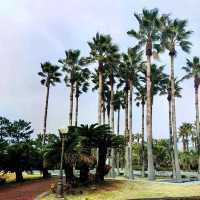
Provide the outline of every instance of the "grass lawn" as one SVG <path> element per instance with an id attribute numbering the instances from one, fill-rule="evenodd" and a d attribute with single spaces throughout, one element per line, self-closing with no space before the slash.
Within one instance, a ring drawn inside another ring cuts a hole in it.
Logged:
<path id="1" fill-rule="evenodd" d="M 101 185 L 95 190 L 91 188 L 82 188 L 83 194 L 81 195 L 67 195 L 65 199 L 68 200 L 116 200 L 135 199 L 139 198 L 158 197 L 171 197 L 196 196 L 200 196 L 200 185 L 181 185 L 175 184 L 159 183 L 158 181 L 152 182 L 142 179 L 138 179 L 133 181 L 121 180 L 111 180 L 107 179 L 104 184 Z M 54 200 L 55 196 L 52 194 L 43 199 L 44 200 Z"/>
<path id="2" fill-rule="evenodd" d="M 39 173 L 29 174 L 25 172 L 23 172 L 23 176 L 25 181 L 29 180 L 33 180 L 37 179 L 42 178 L 42 174 Z M 11 173 L 3 174 L 0 173 L 0 177 L 3 178 L 7 179 L 6 180 L 6 183 L 10 183 L 15 182 L 15 173 Z"/>

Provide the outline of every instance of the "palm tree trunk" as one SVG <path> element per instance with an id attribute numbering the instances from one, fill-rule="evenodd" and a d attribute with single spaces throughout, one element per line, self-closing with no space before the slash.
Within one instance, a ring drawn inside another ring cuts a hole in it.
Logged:
<path id="1" fill-rule="evenodd" d="M 199 119 L 199 107 L 198 103 L 199 105 L 198 100 L 199 102 L 198 98 L 199 94 L 198 93 L 198 84 L 195 84 L 195 102 L 196 118 L 196 133 L 198 134 L 196 134 L 198 138 L 198 157 L 199 155 L 198 162 L 198 174 L 200 174 L 200 134 Z"/>
<path id="2" fill-rule="evenodd" d="M 45 108 L 44 120 L 43 131 L 43 142 L 42 142 L 44 146 L 45 142 L 46 134 L 47 121 L 48 107 L 49 95 L 50 85 L 48 85 L 47 88 L 46 93 Z"/>
<path id="3" fill-rule="evenodd" d="M 175 90 L 174 73 L 174 57 L 172 54 L 171 59 L 171 72 L 170 76 L 171 82 L 171 90 L 172 106 L 172 127 L 173 135 L 174 151 L 175 166 L 176 172 L 176 180 L 180 180 L 181 179 L 181 175 L 179 161 L 178 155 L 177 138 L 176 121 L 176 115 L 175 94 Z"/>
<path id="4" fill-rule="evenodd" d="M 113 79 L 113 75 L 111 74 L 110 82 L 111 90 L 111 99 L 110 103 L 111 113 L 111 126 L 112 132 L 114 135 L 114 129 L 115 131 L 114 126 L 114 90 Z M 115 158 L 115 152 L 114 148 L 111 148 L 111 167 L 112 165 L 111 172 L 111 177 L 114 178 L 115 176 L 115 162 L 114 164 Z"/>
<path id="5" fill-rule="evenodd" d="M 99 62 L 99 70 L 98 68 L 99 74 L 99 83 L 98 98 L 98 124 L 101 125 L 101 116 L 102 106 L 102 102 L 103 86 L 103 63 Z"/>
<path id="6" fill-rule="evenodd" d="M 75 126 L 79 125 L 78 124 L 78 114 L 79 102 L 79 98 L 80 97 L 76 96 L 76 106 L 75 113 L 76 111 L 75 118 Z"/>
<path id="7" fill-rule="evenodd" d="M 172 98 L 168 99 L 169 107 L 169 135 L 170 139 L 169 144 L 171 159 L 172 167 L 172 171 L 173 179 L 174 179 L 176 178 L 175 173 L 175 163 L 174 159 L 173 146 L 173 140 L 172 125 L 171 110 L 171 99 Z M 171 94 L 170 95 L 171 97 Z"/>
<path id="8" fill-rule="evenodd" d="M 130 90 L 129 97 L 129 134 L 128 149 L 128 163 L 129 175 L 129 179 L 133 179 L 133 174 L 132 159 L 132 108 L 133 110 L 132 106 L 132 102 L 133 86 L 132 81 L 129 81 Z"/>
<path id="9" fill-rule="evenodd" d="M 120 163 L 120 159 L 119 150 L 117 150 L 117 155 L 115 156 L 117 156 L 116 160 L 117 168 L 117 174 L 115 175 L 119 176 L 120 174 L 119 168 L 120 166 L 119 167 Z M 119 136 L 120 122 L 120 107 L 117 112 L 118 112 L 117 123 L 117 136 Z"/>
<path id="10" fill-rule="evenodd" d="M 72 126 L 73 116 L 73 98 L 74 94 L 73 96 L 74 92 L 74 85 L 75 84 L 71 83 L 70 90 L 70 95 L 69 110 L 69 125 Z"/>
<path id="11" fill-rule="evenodd" d="M 144 138 L 144 108 L 145 104 L 143 102 L 142 104 L 142 174 L 141 172 L 142 177 L 145 177 L 145 153 Z"/>
<path id="12" fill-rule="evenodd" d="M 128 84 L 127 84 L 125 92 L 125 140 L 126 144 L 125 149 L 125 164 L 124 175 L 127 176 L 128 176 L 128 151 L 127 144 L 128 140 L 127 142 L 128 136 L 128 131 L 129 133 L 128 128 Z"/>
<path id="13" fill-rule="evenodd" d="M 75 85 L 76 90 L 75 95 L 76 100 L 75 105 L 75 126 L 77 126 L 78 122 L 78 116 L 79 102 L 79 90 L 77 82 L 76 83 L 76 87 Z"/>
<path id="14" fill-rule="evenodd" d="M 99 82 L 98 97 L 98 125 L 101 125 L 101 115 L 103 99 L 102 96 L 103 98 L 102 94 L 103 96 L 103 63 L 99 62 L 98 72 L 99 74 Z M 97 165 L 98 167 L 99 153 L 99 148 L 96 149 L 96 155 Z"/>
<path id="15" fill-rule="evenodd" d="M 148 176 L 149 180 L 154 180 L 155 178 L 154 165 L 153 158 L 152 141 L 152 101 L 151 103 L 152 99 L 151 90 L 152 85 L 151 80 L 151 56 L 147 55 L 147 117 L 146 121 L 147 125 L 147 142 L 148 166 Z"/>

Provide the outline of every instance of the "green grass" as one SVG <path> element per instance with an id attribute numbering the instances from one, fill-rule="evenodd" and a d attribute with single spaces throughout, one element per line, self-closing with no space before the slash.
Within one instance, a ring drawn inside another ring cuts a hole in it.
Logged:
<path id="1" fill-rule="evenodd" d="M 92 189 L 91 187 L 89 188 L 81 188 L 84 194 L 80 195 L 68 195 L 66 196 L 66 200 L 119 200 L 143 198 L 154 197 L 173 197 L 200 196 L 200 185 L 184 185 L 172 184 L 160 183 L 156 181 L 155 182 L 151 182 L 144 179 L 138 179 L 133 181 L 121 180 L 111 180 L 107 179 L 104 184 L 98 186 L 96 190 Z M 54 200 L 55 196 L 52 194 L 43 199 L 44 200 Z"/>
<path id="2" fill-rule="evenodd" d="M 25 172 L 23 172 L 24 181 L 29 181 L 38 179 L 42 178 L 42 175 L 39 173 L 29 174 Z M 1 179 L 2 178 L 5 178 L 6 179 L 6 183 L 14 183 L 15 181 L 15 174 L 13 173 L 7 173 L 5 174 L 0 174 Z"/>

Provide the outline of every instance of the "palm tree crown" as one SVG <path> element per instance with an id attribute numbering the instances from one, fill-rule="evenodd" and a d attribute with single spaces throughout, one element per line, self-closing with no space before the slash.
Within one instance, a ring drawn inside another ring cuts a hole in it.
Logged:
<path id="1" fill-rule="evenodd" d="M 37 74 L 42 77 L 41 82 L 41 84 L 46 86 L 47 87 L 51 85 L 54 86 L 56 82 L 57 83 L 60 82 L 60 78 L 59 78 L 61 75 L 62 74 L 58 72 L 59 68 L 58 66 L 54 65 L 53 66 L 50 62 L 46 62 L 42 64 L 41 63 L 41 67 L 42 71 Z"/>

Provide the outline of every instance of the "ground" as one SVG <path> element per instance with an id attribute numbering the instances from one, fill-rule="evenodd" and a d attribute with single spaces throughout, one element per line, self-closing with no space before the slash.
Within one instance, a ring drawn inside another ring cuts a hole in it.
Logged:
<path id="1" fill-rule="evenodd" d="M 51 184 L 56 181 L 54 180 L 56 179 L 49 179 L 45 180 L 41 179 L 41 175 L 39 174 L 29 175 L 25 173 L 24 174 L 25 182 L 21 183 L 13 183 L 15 177 L 14 174 L 5 175 L 7 176 L 7 183 L 4 185 L 0 186 L 0 199 L 3 200 L 32 200 L 38 195 L 50 189 Z"/>
<path id="2" fill-rule="evenodd" d="M 144 179 L 137 179 L 133 181 L 121 180 L 111 180 L 107 179 L 104 184 L 98 186 L 96 190 L 92 187 L 88 188 L 82 188 L 83 194 L 81 195 L 67 195 L 66 198 L 68 200 L 116 200 L 135 199 L 139 198 L 160 197 L 171 197 L 196 196 L 200 196 L 200 184 L 190 185 L 186 184 L 162 183 L 158 181 L 151 182 Z M 45 198 L 41 199 L 44 200 L 55 200 L 55 196 L 51 194 Z"/>

